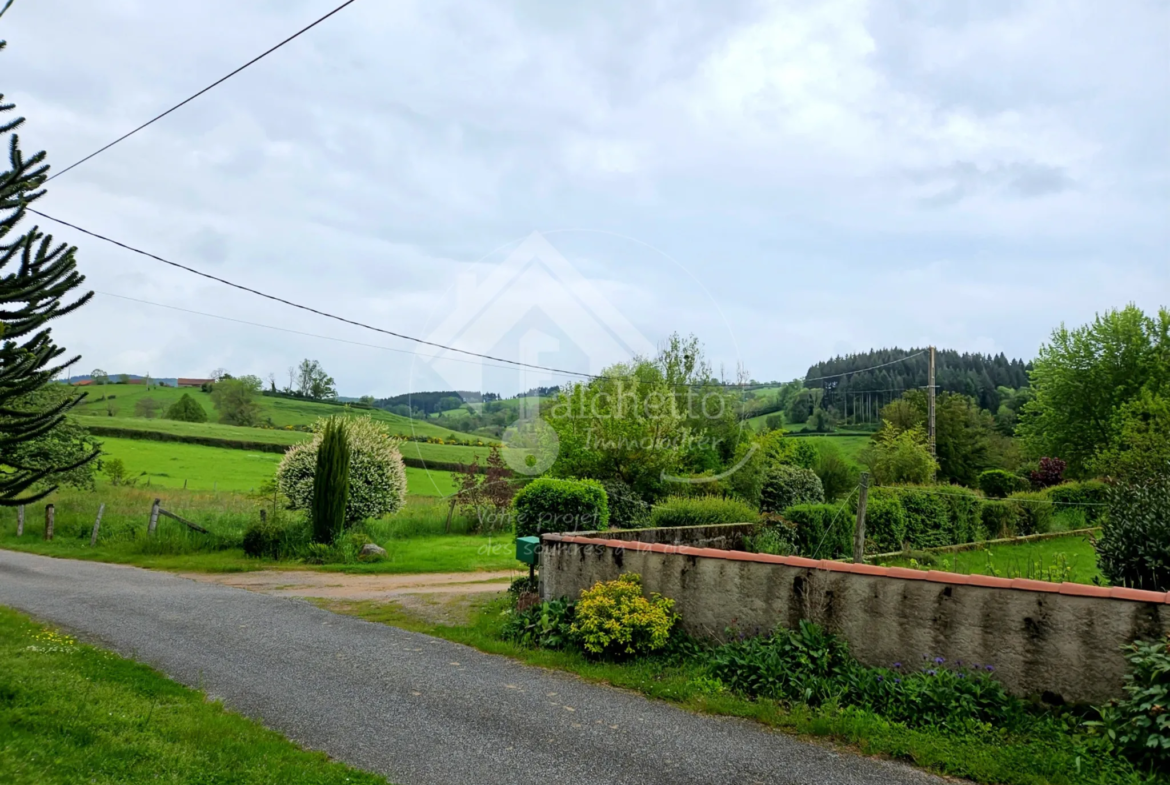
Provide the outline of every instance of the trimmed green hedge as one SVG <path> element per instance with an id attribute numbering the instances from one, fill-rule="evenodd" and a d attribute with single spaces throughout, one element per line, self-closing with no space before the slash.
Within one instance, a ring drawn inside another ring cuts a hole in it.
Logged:
<path id="1" fill-rule="evenodd" d="M 538 478 L 527 485 L 517 493 L 513 502 L 516 512 L 516 536 L 531 536 L 546 532 L 587 531 L 608 529 L 609 513 L 606 492 L 597 480 Z"/>
<path id="2" fill-rule="evenodd" d="M 794 526 L 794 545 L 801 556 L 831 559 L 852 555 L 852 537 L 854 522 L 838 505 L 824 504 L 807 504 L 790 507 L 783 513 L 783 517 Z"/>
<path id="3" fill-rule="evenodd" d="M 980 489 L 989 498 L 1005 498 L 1014 493 L 1028 490 L 1030 486 L 1028 480 L 1011 472 L 998 469 L 992 469 L 981 472 L 978 479 Z"/>
<path id="4" fill-rule="evenodd" d="M 671 497 L 654 506 L 650 514 L 650 527 L 671 527 L 753 522 L 759 519 L 759 515 L 753 507 L 739 500 L 711 496 L 707 497 Z"/>
<path id="5" fill-rule="evenodd" d="M 1096 525 L 1106 516 L 1109 485 L 1099 480 L 1090 480 L 1082 482 L 1070 482 L 1048 488 L 1044 492 L 1048 499 L 1057 503 L 1056 511 L 1079 509 L 1084 513 L 1086 522 L 1090 525 Z"/>

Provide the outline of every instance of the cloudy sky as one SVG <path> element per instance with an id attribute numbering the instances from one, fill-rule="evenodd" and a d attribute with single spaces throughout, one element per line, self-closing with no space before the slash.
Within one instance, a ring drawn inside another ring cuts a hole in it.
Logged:
<path id="1" fill-rule="evenodd" d="M 661 342 L 672 331 L 697 334 L 729 377 L 740 362 L 757 379 L 791 379 L 825 356 L 877 347 L 923 345 L 1032 357 L 1051 329 L 1133 301 L 1149 310 L 1170 303 L 1170 7 L 1166 0 L 1006 0 L 587 3 L 359 0 L 321 26 L 187 107 L 52 183 L 41 210 L 175 261 L 372 325 L 514 360 L 589 372 Z M 200 2 L 18 0 L 0 24 L 10 49 L 0 56 L 0 88 L 28 119 L 22 143 L 62 168 L 202 87 L 334 7 L 338 0 L 207 0 Z M 82 370 L 200 376 L 217 367 L 287 380 L 287 367 L 305 356 L 319 359 L 347 395 L 384 395 L 443 386 L 501 390 L 566 378 L 481 368 L 393 338 L 266 302 L 57 227 L 54 235 L 80 246 L 79 263 L 99 298 L 55 327 L 62 343 L 83 354 Z"/>

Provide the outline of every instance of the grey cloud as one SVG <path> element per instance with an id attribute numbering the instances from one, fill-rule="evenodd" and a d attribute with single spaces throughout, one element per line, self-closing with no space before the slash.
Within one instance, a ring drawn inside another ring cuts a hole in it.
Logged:
<path id="1" fill-rule="evenodd" d="M 958 161 L 948 166 L 934 170 L 911 173 L 911 180 L 939 190 L 918 200 L 923 207 L 936 208 L 953 206 L 974 195 L 981 193 L 1001 193 L 1017 198 L 1030 199 L 1053 195 L 1072 189 L 1076 183 L 1063 168 L 1034 162 L 1017 162 L 980 166 L 968 161 Z"/>

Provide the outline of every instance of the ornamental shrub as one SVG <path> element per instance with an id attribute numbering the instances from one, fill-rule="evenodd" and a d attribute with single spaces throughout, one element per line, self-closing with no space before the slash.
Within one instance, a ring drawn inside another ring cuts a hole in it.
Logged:
<path id="1" fill-rule="evenodd" d="M 674 601 L 654 593 L 648 598 L 643 596 L 640 574 L 628 573 L 613 581 L 599 582 L 589 589 L 583 590 L 575 608 L 575 619 L 571 626 L 572 633 L 579 638 L 586 652 L 596 655 L 616 657 L 649 653 L 663 648 L 668 642 L 671 630 L 679 617 L 673 613 Z"/>
<path id="2" fill-rule="evenodd" d="M 546 532 L 587 531 L 605 530 L 609 524 L 609 511 L 606 493 L 602 485 L 595 480 L 538 478 L 527 485 L 516 494 L 513 503 L 516 514 L 516 536 L 531 536 Z"/>
<path id="3" fill-rule="evenodd" d="M 1118 751 L 1140 766 L 1148 766 L 1152 772 L 1170 772 L 1170 662 L 1170 634 L 1162 640 L 1151 642 L 1138 641 L 1123 648 L 1130 670 L 1124 678 L 1126 697 L 1099 708 L 1101 720 L 1088 725 L 1103 732 Z"/>
<path id="4" fill-rule="evenodd" d="M 771 467 L 766 473 L 761 491 L 760 512 L 771 513 L 783 513 L 787 508 L 797 505 L 821 503 L 825 501 L 824 489 L 821 481 L 811 469 L 782 464 Z"/>
<path id="5" fill-rule="evenodd" d="M 207 413 L 199 403 L 187 393 L 184 393 L 181 398 L 169 407 L 164 415 L 166 419 L 185 422 L 202 423 L 207 422 L 208 418 Z"/>
<path id="6" fill-rule="evenodd" d="M 383 427 L 369 417 L 348 417 L 346 423 L 351 452 L 349 476 L 350 486 L 345 512 L 346 526 L 352 526 L 366 519 L 382 517 L 399 511 L 406 501 L 406 479 L 405 468 L 399 449 L 400 440 L 389 435 Z M 315 436 L 311 441 L 294 446 L 286 453 L 277 470 L 276 478 L 280 492 L 287 496 L 293 509 L 308 510 L 311 504 L 317 459 L 326 420 L 322 419 L 313 425 Z"/>
<path id="7" fill-rule="evenodd" d="M 1011 494 L 1016 492 L 1027 491 L 1030 487 L 1030 483 L 1025 479 L 1013 473 L 998 469 L 991 469 L 981 472 L 978 481 L 979 487 L 988 498 L 1005 498 Z"/>
<path id="8" fill-rule="evenodd" d="M 1170 477 L 1160 477 L 1145 482 L 1132 484 L 1119 483 L 1109 488 L 1107 515 L 1102 522 L 1102 534 L 1095 542 L 1100 570 L 1113 585 L 1156 591 L 1170 591 Z"/>
<path id="9" fill-rule="evenodd" d="M 1064 471 L 1067 467 L 1066 462 L 1058 458 L 1045 457 L 1040 459 L 1038 469 L 1031 472 L 1030 477 L 1031 484 L 1035 489 L 1039 490 L 1060 484 L 1063 480 Z"/>
<path id="10" fill-rule="evenodd" d="M 736 499 L 709 496 L 707 497 L 670 497 L 653 507 L 650 516 L 650 525 L 654 527 L 668 527 L 710 525 L 751 522 L 758 520 L 759 515 L 753 507 Z"/>

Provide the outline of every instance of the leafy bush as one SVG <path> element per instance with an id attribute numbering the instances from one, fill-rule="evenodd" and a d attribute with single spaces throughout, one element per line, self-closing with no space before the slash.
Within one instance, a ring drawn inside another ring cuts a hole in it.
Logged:
<path id="1" fill-rule="evenodd" d="M 169 407 L 165 414 L 165 418 L 171 420 L 196 423 L 202 423 L 207 422 L 208 418 L 207 414 L 201 405 L 187 393 L 184 393 L 181 398 Z"/>
<path id="2" fill-rule="evenodd" d="M 796 505 L 821 503 L 825 501 L 823 485 L 815 473 L 810 469 L 781 464 L 770 468 L 765 476 L 761 492 L 761 511 L 768 513 L 782 513 L 788 508 Z"/>
<path id="3" fill-rule="evenodd" d="M 1113 701 L 1099 709 L 1102 720 L 1088 724 L 1105 734 L 1111 743 L 1123 754 L 1138 765 L 1148 765 L 1152 771 L 1170 772 L 1170 635 L 1163 640 L 1155 642 L 1138 641 L 1125 647 L 1130 668 L 1125 678 L 1125 698 Z"/>
<path id="4" fill-rule="evenodd" d="M 405 504 L 406 496 L 405 466 L 399 450 L 399 440 L 389 435 L 381 425 L 367 416 L 347 418 L 346 425 L 351 452 L 349 474 L 349 492 L 345 510 L 346 525 L 351 526 L 365 519 L 376 518 L 397 512 Z M 312 500 L 318 450 L 322 442 L 325 418 L 314 424 L 315 436 L 311 441 L 294 446 L 287 451 L 278 468 L 276 477 L 280 492 L 287 496 L 293 509 L 308 509 Z"/>
<path id="5" fill-rule="evenodd" d="M 1097 479 L 1083 482 L 1068 482 L 1048 488 L 1044 495 L 1057 506 L 1057 511 L 1082 510 L 1089 525 L 1095 525 L 1106 515 L 1108 495 L 1108 484 Z"/>
<path id="6" fill-rule="evenodd" d="M 1022 492 L 1012 494 L 1007 500 L 1017 506 L 1015 536 L 1023 536 L 1050 532 L 1053 527 L 1054 508 L 1046 494 L 1039 492 Z"/>
<path id="7" fill-rule="evenodd" d="M 991 469 L 982 472 L 978 478 L 979 487 L 987 497 L 999 499 L 1005 498 L 1013 493 L 1029 490 L 1030 482 L 1013 473 L 998 469 Z"/>
<path id="8" fill-rule="evenodd" d="M 824 498 L 829 501 L 838 499 L 858 486 L 859 470 L 846 461 L 837 447 L 829 439 L 822 439 L 816 448 L 818 455 L 811 467 L 822 483 Z"/>
<path id="9" fill-rule="evenodd" d="M 983 722 L 1010 729 L 1026 720 L 1025 704 L 1008 694 L 991 676 L 992 668 L 975 666 L 948 668 L 942 658 L 927 659 L 920 670 L 905 668 L 898 662 L 891 668 L 869 668 L 852 659 L 845 642 L 804 619 L 796 630 L 777 629 L 772 636 L 749 638 L 725 644 L 710 654 L 710 673 L 731 689 L 745 695 L 818 706 L 827 703 L 865 708 L 913 727 L 948 727 L 958 730 L 973 729 Z"/>
<path id="10" fill-rule="evenodd" d="M 538 535 L 543 532 L 586 531 L 605 530 L 609 523 L 609 509 L 605 490 L 599 482 L 592 480 L 538 478 L 517 492 L 513 502 L 516 512 L 516 536 Z"/>
<path id="11" fill-rule="evenodd" d="M 852 554 L 852 537 L 853 527 L 840 506 L 825 504 L 810 504 L 791 507 L 784 511 L 783 516 L 793 527 L 793 538 L 797 553 L 805 557 L 832 559 Z"/>
<path id="12" fill-rule="evenodd" d="M 552 601 L 535 605 L 522 612 L 513 612 L 504 624 L 500 634 L 503 639 L 515 642 L 524 646 L 551 649 L 559 649 L 566 648 L 577 641 L 572 629 L 575 608 L 573 603 L 563 599 L 557 599 Z"/>
<path id="13" fill-rule="evenodd" d="M 1044 457 L 1040 459 L 1038 469 L 1030 473 L 1030 480 L 1033 487 L 1040 490 L 1062 483 L 1065 470 L 1067 466 L 1066 462 L 1057 458 Z"/>
<path id="14" fill-rule="evenodd" d="M 795 533 L 794 529 L 781 523 L 777 523 L 762 526 L 756 534 L 744 537 L 744 550 L 749 552 L 783 556 L 792 555 L 797 552 L 794 541 Z"/>
<path id="15" fill-rule="evenodd" d="M 670 497 L 652 508 L 649 524 L 654 527 L 665 527 L 711 525 L 733 523 L 754 522 L 760 517 L 754 508 L 736 499 L 715 497 Z"/>
<path id="16" fill-rule="evenodd" d="M 267 558 L 275 560 L 291 557 L 299 551 L 306 537 L 303 525 L 297 522 L 291 523 L 268 518 L 250 522 L 243 534 L 242 546 L 246 555 L 255 558 Z"/>
<path id="17" fill-rule="evenodd" d="M 599 582 L 589 589 L 583 591 L 575 609 L 575 620 L 571 626 L 572 633 L 579 638 L 586 652 L 597 655 L 619 656 L 643 654 L 662 649 L 669 640 L 671 630 L 678 618 L 673 612 L 674 601 L 654 593 L 648 598 L 643 596 L 640 574 L 628 573 L 613 581 Z"/>
<path id="18" fill-rule="evenodd" d="M 1006 500 L 984 503 L 981 512 L 981 520 L 982 526 L 988 538 L 1001 538 L 1015 536 L 1019 530 L 1024 525 L 1022 507 L 1019 503 Z"/>
<path id="19" fill-rule="evenodd" d="M 1108 490 L 1108 515 L 1102 522 L 1102 533 L 1095 543 L 1100 570 L 1113 585 L 1157 591 L 1170 591 L 1170 477 L 1163 477 L 1137 484 L 1118 483 Z"/>
<path id="20" fill-rule="evenodd" d="M 630 485 L 620 480 L 606 480 L 602 483 L 606 494 L 608 508 L 610 516 L 609 523 L 613 527 L 625 529 L 642 528 L 650 525 L 650 505 L 638 495 Z"/>
<path id="21" fill-rule="evenodd" d="M 908 484 L 924 484 L 932 481 L 938 469 L 938 463 L 932 456 L 927 445 L 925 432 L 921 428 L 916 427 L 895 433 L 893 429 L 885 428 L 874 436 L 871 444 L 864 448 L 858 457 L 860 462 L 868 467 L 878 485 Z"/>

